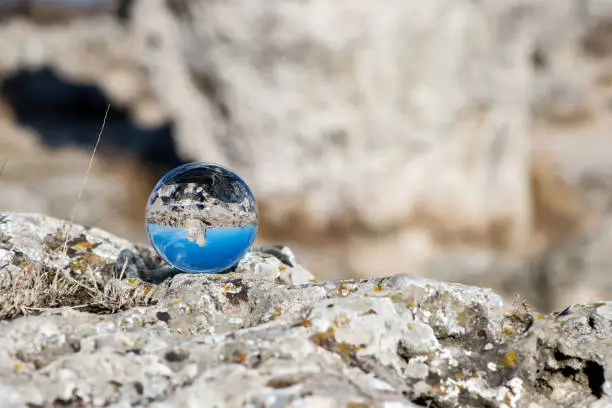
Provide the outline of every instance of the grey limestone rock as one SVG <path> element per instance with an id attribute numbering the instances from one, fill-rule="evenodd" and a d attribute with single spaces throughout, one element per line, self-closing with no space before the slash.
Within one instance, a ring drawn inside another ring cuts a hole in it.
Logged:
<path id="1" fill-rule="evenodd" d="M 57 269 L 63 277 L 85 284 L 84 274 L 100 274 L 100 289 L 110 285 L 140 300 L 112 310 L 60 303 L 38 308 L 25 308 L 0 320 L 0 399 L 6 407 L 101 406 L 124 407 L 386 407 L 604 407 L 612 402 L 612 302 L 578 303 L 554 314 L 542 315 L 517 302 L 511 306 L 489 289 L 441 282 L 404 275 L 376 278 L 318 282 L 298 263 L 288 248 L 253 248 L 232 272 L 221 275 L 171 274 L 158 285 L 123 275 L 117 258 L 128 250 L 132 276 L 162 266 L 148 248 L 140 248 L 102 231 L 32 214 L 3 213 L 0 217 L 1 248 L 5 263 L 0 273 L 0 279 L 21 272 L 34 274 Z M 68 250 L 55 251 L 58 228 L 69 238 Z M 73 261 L 83 257 L 80 251 L 96 255 L 100 261 L 92 264 Z M 8 307 L 0 295 L 0 309 Z M 141 286 L 142 295 L 133 291 Z"/>

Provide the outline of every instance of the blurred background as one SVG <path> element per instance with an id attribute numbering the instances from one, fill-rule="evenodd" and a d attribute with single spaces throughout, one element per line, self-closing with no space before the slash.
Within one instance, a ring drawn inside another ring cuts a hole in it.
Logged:
<path id="1" fill-rule="evenodd" d="M 209 161 L 226 165 L 244 177 L 256 194 L 261 218 L 259 244 L 280 243 L 292 246 L 302 263 L 321 279 L 403 273 L 491 287 L 509 298 L 518 293 L 540 311 L 548 311 L 578 300 L 612 298 L 612 0 L 283 0 L 0 0 L 0 209 L 43 213 L 69 219 L 108 104 L 112 105 L 94 166 L 76 213 L 75 222 L 103 228 L 136 242 L 145 243 L 144 206 L 151 188 L 165 172 L 187 161 Z"/>

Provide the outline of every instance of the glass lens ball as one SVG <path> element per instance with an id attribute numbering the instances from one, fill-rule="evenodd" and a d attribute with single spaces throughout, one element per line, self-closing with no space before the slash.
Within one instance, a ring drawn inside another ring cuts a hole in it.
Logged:
<path id="1" fill-rule="evenodd" d="M 146 211 L 146 228 L 149 239 L 155 249 L 164 260 L 174 267 L 185 272 L 196 273 L 221 273 L 235 265 L 245 254 L 253 243 L 257 231 L 258 217 L 255 199 L 248 185 L 235 173 L 218 165 L 201 162 L 184 164 L 172 170 L 162 177 L 153 190 L 149 198 Z"/>

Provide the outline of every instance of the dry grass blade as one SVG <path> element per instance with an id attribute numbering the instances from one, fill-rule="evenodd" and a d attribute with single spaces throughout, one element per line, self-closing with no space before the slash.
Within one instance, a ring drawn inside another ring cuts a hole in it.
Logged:
<path id="1" fill-rule="evenodd" d="M 73 224 L 76 211 L 79 202 L 85 189 L 88 177 L 90 173 L 97 150 L 101 141 L 111 105 L 108 104 L 96 142 L 86 171 L 82 182 L 74 203 L 67 228 L 64 232 L 65 236 L 65 240 L 62 252 L 64 258 L 67 253 L 71 230 Z M 56 273 L 52 286 L 56 287 L 58 275 Z"/>
<path id="2" fill-rule="evenodd" d="M 119 280 L 122 280 L 124 276 L 124 274 L 126 270 L 128 262 L 128 259 L 126 259 L 123 265 L 119 276 Z"/>
<path id="3" fill-rule="evenodd" d="M 80 200 L 85 189 L 88 177 L 90 173 L 97 150 L 101 141 L 102 136 L 111 106 L 110 103 L 107 107 L 100 130 L 98 134 L 97 140 L 92 153 L 89 163 L 72 209 L 69 221 L 68 230 L 66 233 L 66 238 L 64 243 L 63 252 L 64 257 L 67 251 L 67 247 L 70 237 L 70 230 L 73 223 L 77 207 Z"/>
<path id="4" fill-rule="evenodd" d="M 0 165 L 0 176 L 1 176 L 3 172 L 8 161 L 8 157 L 5 157 Z"/>

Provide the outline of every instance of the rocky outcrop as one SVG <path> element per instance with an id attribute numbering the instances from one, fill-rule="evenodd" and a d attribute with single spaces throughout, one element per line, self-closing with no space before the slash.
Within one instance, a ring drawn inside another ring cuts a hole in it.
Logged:
<path id="1" fill-rule="evenodd" d="M 212 161 L 227 165 L 246 178 L 259 200 L 262 236 L 291 240 L 316 272 L 338 276 L 384 274 L 395 268 L 444 279 L 457 270 L 470 271 L 451 279 L 489 284 L 506 294 L 518 287 L 524 294 L 534 289 L 533 281 L 547 281 L 529 297 L 557 307 L 562 301 L 549 295 L 554 276 L 525 273 L 532 264 L 546 264 L 548 260 L 529 256 L 576 232 L 585 210 L 547 187 L 557 168 L 541 173 L 537 170 L 539 157 L 552 157 L 564 182 L 574 185 L 596 184 L 609 175 L 610 84 L 608 35 L 612 10 L 607 0 L 480 1 L 390 1 L 382 10 L 379 3 L 364 1 L 345 5 L 317 0 L 284 4 L 263 1 L 163 0 L 97 1 L 101 8 L 81 8 L 68 19 L 53 13 L 47 1 L 29 1 L 29 7 L 4 19 L 0 27 L 0 77 L 4 80 L 19 72 L 47 67 L 69 82 L 99 86 L 115 107 L 126 108 L 135 122 L 147 126 L 171 123 L 182 159 Z M 90 194 L 77 219 L 93 224 L 104 218 L 106 227 L 119 234 L 144 237 L 140 212 L 115 215 L 117 204 L 102 205 L 103 197 L 121 197 L 122 202 L 137 203 L 123 183 L 105 180 L 97 195 Z M 26 204 L 10 204 L 14 208 L 58 214 L 72 205 L 58 205 L 58 189 L 38 186 L 23 188 L 19 169 L 10 189 Z M 76 171 L 79 183 L 88 159 L 84 154 Z M 602 211 L 600 191 L 588 197 Z M 491 250 L 515 250 L 511 255 Z M 72 190 L 62 200 L 73 200 Z M 32 191 L 42 191 L 38 200 Z"/>
<path id="2" fill-rule="evenodd" d="M 110 310 L 91 304 L 54 304 L 47 308 L 24 304 L 0 326 L 0 399 L 6 407 L 39 406 L 68 406 L 235 407 L 239 406 L 344 407 L 494 406 L 499 407 L 602 407 L 612 403 L 612 350 L 609 345 L 612 334 L 612 302 L 587 302 L 550 315 L 540 314 L 517 302 L 511 307 L 491 290 L 400 275 L 383 278 L 318 282 L 294 260 L 289 251 L 253 251 L 246 255 L 234 272 L 224 275 L 176 275 L 157 285 L 124 276 L 114 263 L 123 250 L 132 251 L 148 269 L 160 265 L 146 248 L 139 248 L 100 230 L 71 226 L 54 219 L 33 214 L 3 213 L 0 218 L 1 258 L 0 285 L 13 277 L 57 272 L 62 279 L 95 289 L 83 276 L 100 276 L 105 300 L 110 301 L 109 285 L 118 293 L 129 293 L 135 303 Z M 14 310 L 7 302 L 5 288 L 0 291 L 0 311 Z"/>

